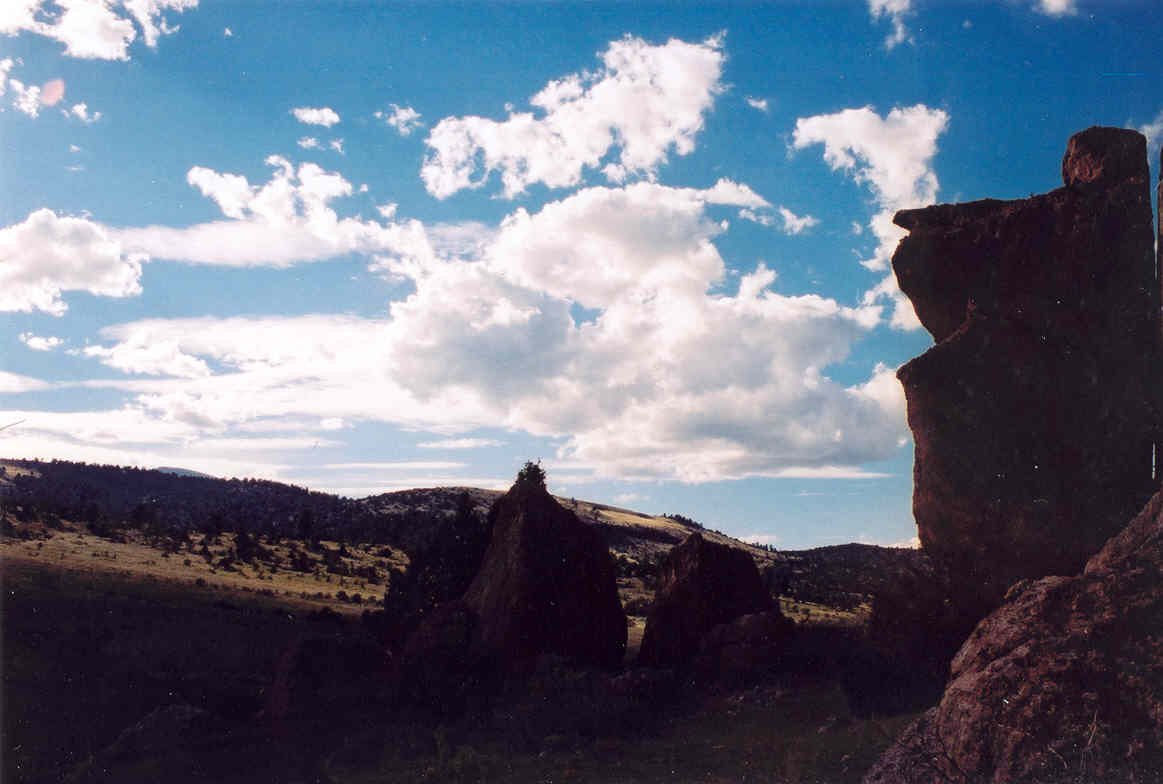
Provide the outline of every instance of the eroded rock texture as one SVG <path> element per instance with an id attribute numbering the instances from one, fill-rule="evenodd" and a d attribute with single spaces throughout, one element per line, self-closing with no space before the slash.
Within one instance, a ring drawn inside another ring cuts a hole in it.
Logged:
<path id="1" fill-rule="evenodd" d="M 695 532 L 669 553 L 663 567 L 660 586 L 649 614 L 638 661 L 644 665 L 666 667 L 686 664 L 698 651 L 703 638 L 716 626 L 729 623 L 741 616 L 756 613 L 779 613 L 749 553 L 704 539 Z"/>
<path id="2" fill-rule="evenodd" d="M 618 595 L 613 560 L 600 534 L 557 503 L 541 484 L 519 482 L 494 506 L 491 538 L 480 569 L 463 597 L 463 605 L 475 615 L 481 641 L 505 663 L 531 659 L 541 654 L 557 654 L 589 665 L 616 666 L 622 661 L 627 637 L 626 619 Z"/>
<path id="3" fill-rule="evenodd" d="M 896 276 L 937 345 L 899 370 L 908 400 L 908 417 L 916 442 L 914 509 L 923 547 L 958 580 L 958 599 L 985 611 L 997 605 L 1011 583 L 1023 578 L 1072 574 L 1140 509 L 1158 485 L 1152 471 L 1152 453 L 1158 439 L 1160 319 L 1146 146 L 1141 134 L 1121 129 L 1093 128 L 1071 137 L 1062 168 L 1065 187 L 1030 199 L 943 205 L 897 213 L 894 222 L 910 231 L 892 258 Z"/>
<path id="4" fill-rule="evenodd" d="M 865 784 L 933 784 L 937 782 L 1157 782 L 1163 779 L 1163 492 L 1159 493 L 1119 536 L 1113 537 L 1076 577 L 1051 577 L 1015 585 L 1006 603 L 978 626 L 952 662 L 952 678 L 939 705 L 911 726 L 866 777 Z"/>

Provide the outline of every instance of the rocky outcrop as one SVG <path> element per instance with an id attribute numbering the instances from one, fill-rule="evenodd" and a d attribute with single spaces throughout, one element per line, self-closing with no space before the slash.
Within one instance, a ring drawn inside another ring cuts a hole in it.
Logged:
<path id="1" fill-rule="evenodd" d="M 1122 129 L 1092 128 L 1071 138 L 1062 166 L 1065 188 L 1019 201 L 983 201 L 898 212 L 894 222 L 910 231 L 893 256 L 895 275 L 937 345 L 899 370 L 908 401 L 908 417 L 915 439 L 914 511 L 924 549 L 960 581 L 955 595 L 982 614 L 999 603 L 1007 588 L 1018 579 L 1075 573 L 1143 504 L 1159 484 L 1152 471 L 1152 454 L 1159 437 L 1161 327 L 1146 148 L 1142 135 Z"/>
<path id="2" fill-rule="evenodd" d="M 475 615 L 480 641 L 506 664 L 527 661 L 541 654 L 556 654 L 581 663 L 607 667 L 622 663 L 627 636 L 626 618 L 618 596 L 613 560 L 599 533 L 579 521 L 575 515 L 558 504 L 539 481 L 519 481 L 497 501 L 491 513 L 492 535 L 480 569 L 463 597 L 463 605 Z"/>
<path id="3" fill-rule="evenodd" d="M 700 534 L 694 533 L 669 553 L 662 569 L 661 584 L 648 616 L 638 662 L 647 666 L 666 667 L 686 664 L 696 654 L 703 639 L 714 627 L 752 613 L 779 613 L 749 553 L 704 539 Z"/>
<path id="4" fill-rule="evenodd" d="M 1110 540 L 1077 577 L 1051 577 L 1015 585 L 1006 603 L 978 626 L 952 662 L 952 678 L 939 705 L 910 727 L 867 776 L 866 784 L 1099 781 L 1108 782 L 1155 782 L 1163 780 L 1163 495 L 1158 493 L 1122 533 Z"/>
<path id="5" fill-rule="evenodd" d="M 730 682 L 742 682 L 761 675 L 780 664 L 788 642 L 795 630 L 795 624 L 777 609 L 765 612 L 748 614 L 712 628 L 700 642 L 695 662 L 695 669 L 714 679 Z"/>

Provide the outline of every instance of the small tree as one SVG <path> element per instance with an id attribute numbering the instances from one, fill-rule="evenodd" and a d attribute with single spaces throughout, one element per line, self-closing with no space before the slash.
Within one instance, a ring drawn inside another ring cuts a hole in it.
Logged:
<path id="1" fill-rule="evenodd" d="M 516 485 L 520 486 L 524 486 L 542 489 L 546 489 L 546 474 L 540 463 L 540 459 L 537 462 L 527 461 L 517 475 Z"/>

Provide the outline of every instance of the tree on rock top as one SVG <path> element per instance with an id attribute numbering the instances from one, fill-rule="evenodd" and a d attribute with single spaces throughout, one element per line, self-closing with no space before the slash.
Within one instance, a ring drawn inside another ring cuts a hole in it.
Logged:
<path id="1" fill-rule="evenodd" d="M 519 472 L 516 479 L 515 488 L 539 489 L 546 490 L 546 474 L 540 463 L 540 459 L 537 462 L 527 461 Z"/>

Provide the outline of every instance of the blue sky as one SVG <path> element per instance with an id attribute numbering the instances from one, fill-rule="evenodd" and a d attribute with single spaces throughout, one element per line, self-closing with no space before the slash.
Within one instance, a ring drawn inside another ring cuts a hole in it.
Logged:
<path id="1" fill-rule="evenodd" d="M 178 465 L 224 476 L 262 476 L 356 496 L 407 487 L 457 483 L 504 488 L 524 460 L 542 458 L 555 492 L 657 512 L 678 512 L 735 535 L 793 548 L 851 541 L 895 543 L 911 540 L 911 444 L 894 369 L 931 344 L 896 289 L 887 262 L 900 233 L 889 222 L 894 210 L 939 201 L 1021 197 L 1053 188 L 1068 135 L 1093 123 L 1141 128 L 1157 148 L 1163 125 L 1158 49 L 1163 19 L 1158 3 L 1036 0 L 960 3 L 913 0 L 751 4 L 273 4 L 187 0 L 17 0 L 0 11 L 0 425 L 0 454 L 151 466 Z"/>

